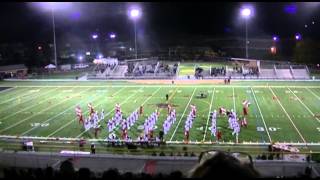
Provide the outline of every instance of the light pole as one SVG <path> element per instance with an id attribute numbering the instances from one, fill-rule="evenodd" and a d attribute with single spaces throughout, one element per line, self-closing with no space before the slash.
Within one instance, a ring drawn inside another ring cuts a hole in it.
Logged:
<path id="1" fill-rule="evenodd" d="M 67 2 L 35 2 L 31 4 L 36 7 L 47 11 L 51 11 L 52 21 L 53 35 L 54 53 L 54 62 L 57 69 L 58 64 L 57 59 L 57 55 L 56 40 L 55 23 L 55 11 L 65 10 L 69 9 L 72 4 L 73 3 Z"/>
<path id="2" fill-rule="evenodd" d="M 54 13 L 54 9 L 52 6 L 51 10 L 52 14 L 52 19 L 53 33 L 54 47 L 54 59 L 56 68 L 58 68 L 57 60 L 57 56 L 56 43 L 55 27 L 55 22 Z"/>
<path id="3" fill-rule="evenodd" d="M 137 45 L 136 32 L 136 21 L 134 21 L 135 37 L 135 57 L 137 60 Z"/>
<path id="4" fill-rule="evenodd" d="M 130 12 L 130 17 L 133 19 L 134 23 L 135 39 L 135 57 L 137 60 L 137 44 L 136 29 L 136 23 L 137 19 L 141 16 L 141 14 L 140 10 L 136 9 L 132 9 Z"/>
<path id="5" fill-rule="evenodd" d="M 243 8 L 241 11 L 241 15 L 244 19 L 245 17 L 245 32 L 246 38 L 245 36 L 246 40 L 245 44 L 246 52 L 246 58 L 248 59 L 249 56 L 248 51 L 248 28 L 247 26 L 248 22 L 247 22 L 251 14 L 251 10 L 248 8 Z"/>
<path id="6" fill-rule="evenodd" d="M 270 49 L 271 53 L 275 55 L 277 52 L 277 42 L 279 39 L 279 37 L 275 35 L 272 37 L 273 43 L 273 45 Z"/>
<path id="7" fill-rule="evenodd" d="M 92 42 L 91 45 L 91 50 L 93 53 L 91 54 L 96 55 L 98 50 L 96 43 L 97 37 L 98 39 L 98 34 L 95 33 L 91 35 L 91 38 L 94 39 L 90 42 Z"/>

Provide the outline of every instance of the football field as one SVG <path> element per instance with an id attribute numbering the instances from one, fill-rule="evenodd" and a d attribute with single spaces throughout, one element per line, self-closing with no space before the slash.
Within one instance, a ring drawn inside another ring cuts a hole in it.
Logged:
<path id="1" fill-rule="evenodd" d="M 144 109 L 144 113 L 129 130 L 129 135 L 135 141 L 143 131 L 142 127 L 146 118 L 157 109 L 161 112 L 155 127 L 155 135 L 159 134 L 167 115 L 167 104 L 170 103 L 176 109 L 177 119 L 164 139 L 169 143 L 183 143 L 185 122 L 190 110 L 190 104 L 197 105 L 197 116 L 190 131 L 190 141 L 194 143 L 198 142 L 209 143 L 217 140 L 211 135 L 209 113 L 222 107 L 235 110 L 238 116 L 242 116 L 242 100 L 249 100 L 251 104 L 249 108 L 248 127 L 240 128 L 239 143 L 246 144 L 261 144 L 273 142 L 286 142 L 296 144 L 320 145 L 320 82 L 297 83 L 291 82 L 260 83 L 250 82 L 237 82 L 230 85 L 216 84 L 174 85 L 163 85 L 159 84 L 147 85 L 122 82 L 118 83 L 94 82 L 90 83 L 80 82 L 54 82 L 50 83 L 28 82 L 0 82 L 0 135 L 4 137 L 8 136 L 53 138 L 95 138 L 93 130 L 86 131 L 79 122 L 75 114 L 75 106 L 80 105 L 85 117 L 89 115 L 88 103 L 92 103 L 95 110 L 99 112 L 104 109 L 105 117 L 101 122 L 101 131 L 98 135 L 98 139 L 105 140 L 111 132 L 107 131 L 106 123 L 114 114 L 115 103 L 120 103 L 124 118 L 142 105 Z M 217 116 L 217 129 L 223 133 L 221 143 L 235 143 L 235 138 L 228 126 L 227 116 Z M 122 134 L 119 126 L 113 131 L 118 137 Z M 200 93 L 206 94 L 207 98 L 199 98 Z M 166 102 L 166 94 L 170 96 Z"/>

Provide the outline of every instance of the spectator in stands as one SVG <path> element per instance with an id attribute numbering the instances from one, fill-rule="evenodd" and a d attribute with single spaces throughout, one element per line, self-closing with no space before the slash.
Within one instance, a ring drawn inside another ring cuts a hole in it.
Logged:
<path id="1" fill-rule="evenodd" d="M 104 172 L 102 176 L 102 179 L 116 179 L 120 178 L 120 174 L 118 170 L 116 169 L 109 169 L 109 170 Z"/>
<path id="2" fill-rule="evenodd" d="M 82 180 L 83 179 L 90 179 L 91 177 L 91 171 L 87 168 L 80 168 L 78 172 L 78 179 Z"/>
<path id="3" fill-rule="evenodd" d="M 168 178 L 171 179 L 179 179 L 183 178 L 183 176 L 182 172 L 178 171 L 174 171 L 172 172 L 171 172 Z"/>
<path id="4" fill-rule="evenodd" d="M 70 160 L 72 159 L 69 159 L 61 163 L 60 170 L 60 174 L 63 178 L 70 179 L 74 179 L 75 177 L 75 172 L 72 161 Z"/>
<path id="5" fill-rule="evenodd" d="M 205 160 L 201 162 L 192 170 L 191 171 L 189 177 L 194 178 L 206 178 L 211 179 L 217 177 L 232 178 L 230 177 L 243 178 L 254 178 L 259 177 L 259 175 L 257 171 L 250 166 L 246 164 L 240 162 L 239 160 L 232 156 L 222 152 L 217 152 L 214 156 L 209 159 Z"/>
<path id="6" fill-rule="evenodd" d="M 54 171 L 52 167 L 47 167 L 45 170 L 44 174 L 45 174 L 46 179 L 50 179 L 48 180 L 53 179 L 54 179 Z"/>

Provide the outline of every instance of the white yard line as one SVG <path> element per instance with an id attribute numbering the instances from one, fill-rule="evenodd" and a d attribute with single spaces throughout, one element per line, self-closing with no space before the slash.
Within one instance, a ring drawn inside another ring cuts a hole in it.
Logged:
<path id="1" fill-rule="evenodd" d="M 54 116 L 50 118 L 43 122 L 41 123 L 45 123 L 49 122 L 54 119 L 58 117 L 63 114 L 64 114 L 68 111 L 74 108 L 74 105 L 71 106 L 65 110 L 58 114 L 57 114 Z M 23 136 L 33 130 L 39 128 L 39 125 L 38 127 L 34 127 L 22 133 L 20 136 Z M 114 95 L 119 92 L 122 91 L 125 87 L 124 87 L 119 90 L 115 92 L 117 93 L 113 94 Z M 83 99 L 85 100 L 80 101 L 78 104 L 82 103 L 88 99 Z M 98 98 L 100 98 L 100 96 L 98 96 L 93 99 L 96 100 Z M 93 88 L 89 88 L 89 90 L 91 89 Z"/>
<path id="2" fill-rule="evenodd" d="M 5 92 L 18 88 L 16 87 L 7 87 L 9 88 L 1 91 L 0 90 L 0 94 Z"/>
<path id="3" fill-rule="evenodd" d="M 34 93 L 29 91 L 31 90 L 26 91 L 28 92 L 22 94 L 18 96 L 16 96 L 7 100 L 0 103 L 0 105 L 4 104 L 8 102 L 13 101 L 22 97 L 26 95 L 32 94 Z M 43 87 L 38 87 L 41 88 L 45 88 Z M 21 93 L 16 93 L 19 94 Z"/>
<path id="4" fill-rule="evenodd" d="M 152 95 L 147 98 L 142 104 L 142 107 L 148 100 L 149 102 L 149 99 L 153 97 L 161 88 L 160 86 L 156 91 L 154 91 Z"/>
<path id="5" fill-rule="evenodd" d="M 283 110 L 290 121 L 295 129 L 297 131 L 304 143 L 306 143 L 306 141 L 302 135 L 293 122 L 291 118 L 281 103 L 278 98 L 277 99 L 276 97 L 277 101 L 281 107 L 282 109 Z M 273 96 L 277 97 L 274 92 L 271 88 L 270 86 L 269 88 L 271 92 L 272 92 Z"/>
<path id="6" fill-rule="evenodd" d="M 319 100 L 320 100 L 320 97 L 317 95 L 312 91 L 308 88 L 305 88 L 310 92 Z"/>
<path id="7" fill-rule="evenodd" d="M 236 107 L 235 98 L 234 90 L 234 86 L 233 89 L 233 101 L 234 107 L 234 111 L 237 115 Z"/>
<path id="8" fill-rule="evenodd" d="M 264 119 L 264 117 L 262 113 L 259 105 L 257 100 L 253 89 L 252 88 L 251 86 L 251 90 L 252 92 L 256 103 L 260 114 L 263 121 L 263 123 L 265 127 L 267 134 L 270 142 L 271 144 L 272 140 L 267 127 L 266 123 Z"/>
<path id="9" fill-rule="evenodd" d="M 13 124 L 13 125 L 6 127 L 8 128 L 2 129 L 0 131 L 0 133 L 7 130 L 12 128 L 30 119 L 30 118 L 34 118 L 32 117 L 39 115 L 37 113 L 33 114 L 33 115 L 26 118 L 18 122 Z M 65 99 L 56 104 L 52 106 L 50 106 L 38 112 L 40 113 L 48 110 L 60 104 L 61 104 L 66 101 L 70 99 Z M 88 89 L 83 91 L 82 91 L 76 94 L 77 95 L 78 95 L 88 90 L 90 89 Z"/>
<path id="10" fill-rule="evenodd" d="M 9 118 L 10 117 L 11 117 L 19 113 L 32 108 L 40 104 L 36 103 L 35 103 L 31 106 L 29 106 L 13 113 L 7 116 L 1 118 L 0 120 L 2 121 Z M 47 91 L 43 94 L 37 96 L 35 97 L 39 97 L 45 95 L 46 95 L 50 92 L 55 90 L 59 88 L 56 88 L 48 91 Z M 46 101 L 49 99 L 45 99 L 45 100 L 38 102 L 41 103 Z M 0 112 L 2 112 L 1 110 Z"/>
<path id="11" fill-rule="evenodd" d="M 212 106 L 213 100 L 215 93 L 214 95 L 215 89 L 214 87 L 212 94 L 213 92 L 210 105 L 208 115 L 206 124 L 205 133 L 202 141 L 204 141 L 206 137 L 208 126 L 210 114 Z"/>
<path id="12" fill-rule="evenodd" d="M 183 113 L 182 116 L 181 116 L 177 126 L 176 127 L 170 139 L 171 142 L 178 128 L 185 113 L 188 108 L 191 101 L 197 88 L 198 87 L 195 87 L 191 96 L 188 103 L 185 108 Z"/>
<path id="13" fill-rule="evenodd" d="M 7 110 L 11 108 L 13 108 L 19 105 L 29 101 L 33 99 L 37 98 L 44 95 L 47 95 L 48 93 L 58 89 L 59 88 L 54 88 L 56 89 L 50 89 L 52 90 L 41 92 L 43 93 L 36 94 L 30 97 L 29 97 L 21 102 L 20 102 L 17 104 L 13 103 L 9 106 L 7 106 L 4 110 L 3 108 L 0 112 L 1 114 L 2 112 Z"/>
<path id="14" fill-rule="evenodd" d="M 295 93 L 289 88 L 288 88 L 292 94 L 296 95 L 295 96 L 299 101 L 309 112 L 313 117 L 314 115 L 314 117 L 320 124 L 320 121 L 311 110 L 307 107 Z"/>

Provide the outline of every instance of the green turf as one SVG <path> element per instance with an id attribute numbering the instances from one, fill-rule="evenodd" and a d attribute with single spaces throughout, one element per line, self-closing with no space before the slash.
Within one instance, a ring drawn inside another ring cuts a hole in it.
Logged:
<path id="1" fill-rule="evenodd" d="M 190 111 L 190 104 L 196 105 L 198 110 L 196 118 L 190 131 L 190 140 L 194 142 L 207 142 L 216 140 L 211 134 L 208 128 L 212 124 L 208 120 L 208 113 L 220 107 L 235 110 L 240 117 L 242 113 L 242 101 L 248 99 L 251 103 L 248 120 L 249 124 L 248 128 L 242 128 L 239 138 L 239 143 L 250 142 L 267 143 L 271 142 L 320 143 L 320 119 L 313 116 L 320 113 L 320 87 L 318 82 L 236 82 L 229 86 L 219 85 L 140 85 L 123 82 L 0 82 L 1 87 L 15 87 L 8 90 L 0 91 L 0 135 L 51 137 L 75 137 L 94 138 L 93 131 L 87 131 L 79 124 L 75 115 L 75 106 L 80 104 L 86 117 L 88 113 L 87 103 L 92 102 L 97 111 L 105 110 L 106 118 L 101 122 L 102 130 L 99 134 L 99 139 L 105 139 L 109 133 L 106 128 L 106 120 L 113 116 L 115 103 L 120 103 L 125 117 L 142 105 L 144 106 L 144 113 L 130 130 L 129 135 L 135 140 L 143 132 L 138 128 L 150 114 L 158 108 L 157 103 L 168 103 L 165 99 L 166 94 L 170 95 L 169 103 L 173 104 L 177 113 L 177 119 L 165 137 L 167 141 L 182 142 L 184 138 L 184 124 L 187 116 Z M 228 127 L 227 118 L 218 116 L 218 128 L 222 133 L 222 142 L 234 142 L 235 138 Z M 159 133 L 167 114 L 167 108 L 159 108 L 160 116 L 156 124 L 155 135 Z M 208 93 L 208 97 L 200 100 L 196 96 L 202 92 Z M 116 133 L 119 137 L 121 132 L 118 127 Z"/>

